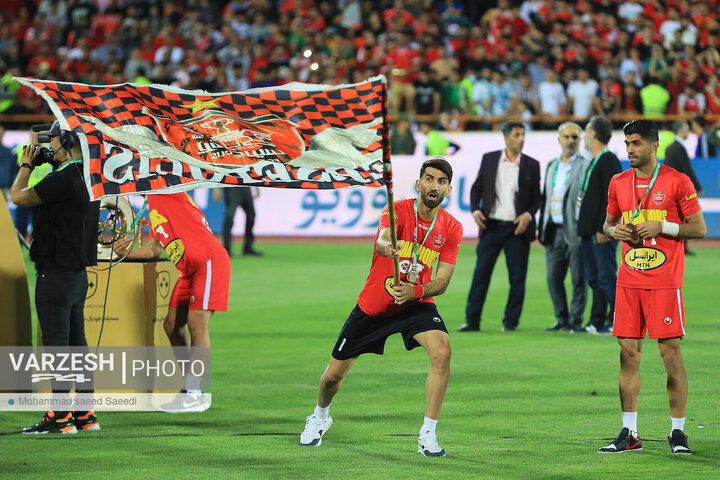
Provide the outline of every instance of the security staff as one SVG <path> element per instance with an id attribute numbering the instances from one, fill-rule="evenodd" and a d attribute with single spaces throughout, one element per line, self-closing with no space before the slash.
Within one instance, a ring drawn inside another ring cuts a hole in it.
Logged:
<path id="1" fill-rule="evenodd" d="M 97 264 L 97 237 L 99 217 L 99 203 L 90 201 L 84 182 L 82 163 L 82 153 L 78 137 L 74 132 L 61 129 L 58 121 L 39 132 L 39 142 L 49 142 L 51 151 L 43 150 L 39 145 L 31 145 L 25 148 L 18 174 L 11 188 L 10 197 L 15 204 L 34 208 L 34 234 L 30 252 L 37 274 L 35 301 L 44 346 L 87 346 L 84 330 L 84 306 L 88 283 L 85 267 Z M 78 428 L 89 430 L 100 429 L 93 412 L 49 411 L 37 425 L 23 429 L 23 433 L 76 433 Z M 28 188 L 28 180 L 34 168 L 46 162 L 51 163 L 55 170 L 34 186 Z M 53 392 L 63 393 L 53 385 Z"/>

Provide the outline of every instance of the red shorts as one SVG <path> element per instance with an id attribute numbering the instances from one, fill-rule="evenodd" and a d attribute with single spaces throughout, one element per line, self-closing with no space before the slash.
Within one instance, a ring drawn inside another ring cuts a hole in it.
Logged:
<path id="1" fill-rule="evenodd" d="M 646 329 L 651 339 L 661 339 L 685 336 L 684 319 L 684 308 L 681 289 L 639 289 L 617 286 L 616 290 L 615 311 L 615 317 L 613 335 L 617 337 L 644 338 Z"/>
<path id="2" fill-rule="evenodd" d="M 197 269 L 190 275 L 186 275 L 181 272 L 172 293 L 169 303 L 169 307 L 183 307 L 194 310 L 227 311 L 228 303 L 230 275 L 230 260 L 227 254 L 223 249 L 199 264 Z"/>

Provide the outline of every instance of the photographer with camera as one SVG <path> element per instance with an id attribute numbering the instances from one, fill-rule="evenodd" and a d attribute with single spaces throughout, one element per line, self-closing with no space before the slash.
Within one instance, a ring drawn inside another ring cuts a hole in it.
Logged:
<path id="1" fill-rule="evenodd" d="M 62 130 L 57 119 L 53 124 L 37 130 L 40 142 L 49 142 L 50 148 L 31 145 L 24 148 L 19 171 L 10 191 L 10 200 L 17 205 L 34 208 L 34 232 L 30 255 L 36 269 L 35 303 L 44 346 L 87 346 L 84 330 L 84 306 L 88 284 L 85 267 L 97 264 L 97 232 L 99 220 L 99 202 L 91 202 L 84 181 L 82 163 L 82 153 L 78 135 L 71 131 Z M 51 411 L 36 425 L 22 429 L 24 433 L 76 433 L 78 428 L 86 430 L 96 430 L 100 428 L 93 412 Z M 28 188 L 28 180 L 34 168 L 49 162 L 54 170 L 34 186 Z M 53 393 L 67 393 L 67 387 L 58 388 L 54 383 Z M 84 388 L 83 393 L 92 393 Z"/>

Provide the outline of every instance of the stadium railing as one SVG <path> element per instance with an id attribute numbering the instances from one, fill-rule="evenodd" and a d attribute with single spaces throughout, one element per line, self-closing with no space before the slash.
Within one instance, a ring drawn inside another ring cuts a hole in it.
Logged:
<path id="1" fill-rule="evenodd" d="M 528 120 L 520 116 L 473 116 L 461 114 L 444 116 L 418 115 L 413 118 L 417 122 L 438 122 L 441 118 L 451 123 L 464 126 L 468 123 L 478 123 L 490 125 L 492 130 L 498 130 L 501 123 L 508 121 L 526 122 Z M 9 129 L 15 124 L 30 124 L 51 123 L 55 118 L 52 114 L 32 115 L 6 115 L 0 114 L 0 121 Z M 588 118 L 568 115 L 551 116 L 545 115 L 532 115 L 529 121 L 536 123 L 557 124 L 567 121 L 573 121 L 581 124 L 587 122 Z M 667 122 L 679 120 L 692 121 L 693 114 L 675 114 L 649 117 L 658 122 Z M 639 114 L 610 114 L 606 116 L 617 126 L 643 116 Z M 712 124 L 720 120 L 720 114 L 706 114 L 704 116 L 708 123 Z M 390 113 L 389 118 L 391 122 L 396 121 L 400 115 Z"/>

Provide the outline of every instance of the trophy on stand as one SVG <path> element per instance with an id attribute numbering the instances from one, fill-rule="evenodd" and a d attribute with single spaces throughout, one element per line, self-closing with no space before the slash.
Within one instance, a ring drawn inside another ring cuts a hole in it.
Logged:
<path id="1" fill-rule="evenodd" d="M 98 260 L 104 260 L 113 261 L 122 257 L 113 251 L 112 247 L 114 243 L 123 238 L 136 239 L 138 236 L 135 230 L 136 227 L 135 212 L 129 201 L 124 197 L 114 197 L 116 198 L 102 200 L 100 206 L 100 214 L 98 234 Z M 140 243 L 142 243 L 142 230 L 140 230 Z"/>

